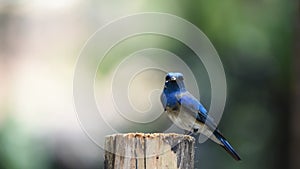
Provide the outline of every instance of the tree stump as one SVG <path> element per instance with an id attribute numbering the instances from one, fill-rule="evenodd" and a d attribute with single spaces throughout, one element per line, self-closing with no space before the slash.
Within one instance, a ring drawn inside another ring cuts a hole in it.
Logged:
<path id="1" fill-rule="evenodd" d="M 107 169 L 194 169 L 194 147 L 195 139 L 191 136 L 172 133 L 169 134 L 161 133 L 146 134 L 142 133 L 129 133 L 127 134 L 118 134 L 106 136 L 105 141 L 105 157 L 104 168 Z"/>

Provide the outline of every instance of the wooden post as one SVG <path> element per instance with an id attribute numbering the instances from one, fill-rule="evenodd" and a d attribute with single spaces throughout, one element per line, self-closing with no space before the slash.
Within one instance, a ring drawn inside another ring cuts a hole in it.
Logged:
<path id="1" fill-rule="evenodd" d="M 126 134 L 118 134 L 106 136 L 105 141 L 105 169 L 194 169 L 194 146 L 195 140 L 192 136 L 169 133 L 171 134 L 159 133 L 148 134 L 140 133 L 130 133 Z"/>

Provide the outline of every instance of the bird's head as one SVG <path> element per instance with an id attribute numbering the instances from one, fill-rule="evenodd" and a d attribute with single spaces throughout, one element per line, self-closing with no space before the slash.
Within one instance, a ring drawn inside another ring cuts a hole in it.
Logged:
<path id="1" fill-rule="evenodd" d="M 185 90 L 185 88 L 183 80 L 184 80 L 183 75 L 182 73 L 172 72 L 169 73 L 168 72 L 165 78 L 165 84 L 164 88 L 167 90 L 172 91 Z"/>

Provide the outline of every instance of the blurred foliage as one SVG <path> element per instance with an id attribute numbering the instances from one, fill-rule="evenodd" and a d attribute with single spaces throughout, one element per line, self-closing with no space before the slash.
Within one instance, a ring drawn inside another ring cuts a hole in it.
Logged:
<path id="1" fill-rule="evenodd" d="M 45 145 L 37 139 L 32 137 L 25 128 L 18 125 L 15 120 L 9 118 L 2 126 L 0 133 L 0 168 L 7 169 L 47 169 L 49 164 L 49 154 L 46 150 Z"/>
<path id="2" fill-rule="evenodd" d="M 287 130 L 290 97 L 291 59 L 292 55 L 294 23 L 296 15 L 296 1 L 265 0 L 257 1 L 235 0 L 219 1 L 215 0 L 207 1 L 200 0 L 198 1 L 143 1 L 139 10 L 166 12 L 174 14 L 186 19 L 201 29 L 209 38 L 221 57 L 226 74 L 228 89 L 227 103 L 223 117 L 220 124 L 220 129 L 241 155 L 243 161 L 237 163 L 220 148 L 211 142 L 207 142 L 197 146 L 196 155 L 196 168 L 220 168 L 224 169 L 241 168 L 245 169 L 286 168 L 288 157 L 286 147 L 288 136 Z M 0 131 L 0 168 L 15 169 L 24 169 L 47 168 L 49 161 L 49 152 L 25 130 L 11 119 L 2 124 Z M 105 65 L 98 70 L 99 75 L 106 75 L 121 61 L 124 56 L 138 50 L 151 47 L 156 47 L 169 50 L 180 56 L 198 74 L 205 72 L 201 63 L 195 61 L 193 54 L 185 45 L 168 38 L 151 35 L 143 35 L 124 40 L 114 47 L 103 61 Z M 98 22 L 94 21 L 98 14 L 97 5 L 102 5 L 104 1 L 92 1 L 85 11 L 91 26 Z M 209 105 L 209 85 L 206 74 L 197 81 L 206 90 L 202 92 L 205 96 L 203 101 L 205 105 Z M 2 25 L 9 23 L 9 12 L 3 12 L 0 16 L 0 35 L 6 34 L 5 30 Z"/>

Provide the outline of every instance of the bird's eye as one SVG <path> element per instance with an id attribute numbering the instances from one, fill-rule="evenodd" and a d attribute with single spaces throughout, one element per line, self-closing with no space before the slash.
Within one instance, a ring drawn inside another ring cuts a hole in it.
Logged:
<path id="1" fill-rule="evenodd" d="M 168 74 L 165 79 L 167 81 L 169 81 L 171 78 L 170 74 L 169 76 Z"/>

